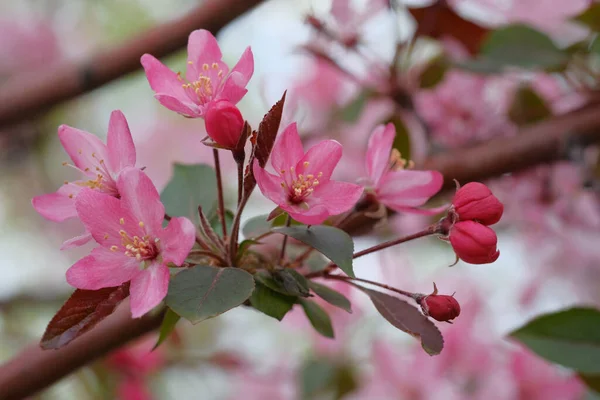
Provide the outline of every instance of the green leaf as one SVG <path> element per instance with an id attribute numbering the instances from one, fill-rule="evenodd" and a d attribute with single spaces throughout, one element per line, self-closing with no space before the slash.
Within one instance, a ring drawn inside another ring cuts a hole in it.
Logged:
<path id="1" fill-rule="evenodd" d="M 310 359 L 302 367 L 300 375 L 302 395 L 302 399 L 313 399 L 320 393 L 325 391 L 331 387 L 335 378 L 336 366 L 331 360 L 321 359 Z"/>
<path id="2" fill-rule="evenodd" d="M 180 316 L 178 315 L 169 308 L 168 307 L 164 317 L 159 330 L 159 337 L 153 349 L 154 350 L 160 346 L 170 335 L 174 330 L 178 321 L 180 320 Z"/>
<path id="3" fill-rule="evenodd" d="M 352 262 L 354 249 L 354 245 L 350 236 L 345 232 L 337 228 L 329 226 L 320 225 L 307 227 L 303 226 L 274 228 L 273 231 L 282 234 L 287 235 L 308 245 L 319 251 L 333 262 L 350 277 L 354 277 Z"/>
<path id="4" fill-rule="evenodd" d="M 279 293 L 290 296 L 309 297 L 308 280 L 294 270 L 277 270 L 275 271 L 259 271 L 254 275 L 255 279 L 271 289 Z"/>
<path id="5" fill-rule="evenodd" d="M 316 303 L 312 301 L 304 299 L 298 299 L 299 303 L 301 304 L 306 315 L 314 328 L 321 334 L 326 337 L 330 338 L 334 338 L 334 333 L 332 323 L 330 318 L 326 311 L 320 306 Z"/>
<path id="6" fill-rule="evenodd" d="M 324 285 L 311 281 L 309 281 L 309 286 L 315 294 L 330 304 L 340 308 L 348 312 L 348 313 L 352 313 L 351 304 L 349 300 L 342 294 Z"/>
<path id="7" fill-rule="evenodd" d="M 524 326 L 514 331 L 510 335 L 525 345 L 540 356 L 548 360 L 576 370 L 585 374 L 600 374 L 600 311 L 592 308 L 574 308 L 564 311 L 543 315 L 531 321 Z"/>
<path id="8" fill-rule="evenodd" d="M 171 278 L 168 293 L 166 297 L 166 304 L 179 315 L 195 324 L 207 319 L 217 316 L 245 302 L 251 295 L 255 285 L 253 277 L 246 271 L 236 268 L 220 268 L 199 265 L 182 271 Z"/>
<path id="9" fill-rule="evenodd" d="M 520 126 L 538 122 L 552 115 L 552 111 L 541 96 L 531 88 L 527 86 L 520 86 L 515 93 L 512 103 L 508 111 L 509 118 L 515 123 Z"/>
<path id="10" fill-rule="evenodd" d="M 439 56 L 431 60 L 421 74 L 419 83 L 421 89 L 429 89 L 434 87 L 440 83 L 443 80 L 446 73 L 450 66 L 447 60 L 443 56 Z"/>
<path id="11" fill-rule="evenodd" d="M 272 271 L 272 276 L 277 283 L 286 291 L 290 294 L 296 296 L 305 297 L 309 297 L 309 283 L 307 279 L 302 275 L 295 270 L 291 269 L 284 269 Z"/>
<path id="12" fill-rule="evenodd" d="M 354 284 L 355 286 L 368 295 L 379 313 L 389 322 L 395 327 L 421 340 L 422 348 L 430 355 L 437 355 L 442 351 L 444 342 L 443 338 L 439 330 L 434 323 L 422 314 L 417 308 L 398 298 L 387 294 L 376 291 Z"/>
<path id="13" fill-rule="evenodd" d="M 220 218 L 218 214 L 214 213 L 212 217 L 211 217 L 209 221 L 212 228 L 217 235 L 222 236 L 222 228 Z M 228 233 L 230 234 L 234 218 L 234 214 L 231 210 L 226 210 L 225 215 L 225 221 Z"/>
<path id="14" fill-rule="evenodd" d="M 396 130 L 396 135 L 393 144 L 393 148 L 399 151 L 402 157 L 406 160 L 411 160 L 411 151 L 410 134 L 404 122 L 401 117 L 396 115 L 391 118 L 388 122 L 393 124 Z"/>
<path id="15" fill-rule="evenodd" d="M 271 289 L 257 281 L 256 286 L 250 298 L 250 302 L 253 307 L 267 315 L 281 321 L 286 314 L 291 310 L 296 301 L 296 297 L 286 296 Z"/>
<path id="16" fill-rule="evenodd" d="M 246 239 L 241 242 L 238 247 L 237 255 L 237 259 L 239 260 L 249 248 L 251 246 L 255 244 L 260 244 L 260 242 L 250 239 Z"/>
<path id="17" fill-rule="evenodd" d="M 362 111 L 370 97 L 373 95 L 373 92 L 369 90 L 362 90 L 354 99 L 344 106 L 338 110 L 338 118 L 346 122 L 351 123 L 357 121 Z"/>
<path id="18" fill-rule="evenodd" d="M 569 61 L 569 55 L 557 47 L 547 35 L 526 25 L 518 24 L 513 24 L 491 32 L 483 44 L 479 57 L 475 60 L 463 63 L 462 66 L 477 72 L 498 72 L 507 67 L 518 67 L 526 69 L 541 69 L 549 71 L 557 71 L 563 69 Z"/>
<path id="19" fill-rule="evenodd" d="M 587 26 L 591 30 L 595 32 L 600 32 L 600 4 L 595 4 L 577 16 L 573 18 L 573 20 Z"/>
<path id="20" fill-rule="evenodd" d="M 579 374 L 579 378 L 591 389 L 595 392 L 599 394 L 600 394 L 600 375 Z"/>
<path id="21" fill-rule="evenodd" d="M 322 358 L 316 359 L 309 359 L 302 365 L 300 373 L 300 386 L 303 399 L 327 398 L 340 399 L 357 388 L 356 374 L 352 367 L 346 363 L 341 363 L 334 360 Z"/>
<path id="22" fill-rule="evenodd" d="M 596 37 L 590 45 L 589 50 L 589 52 L 596 55 L 596 56 L 600 56 L 600 36 L 596 36 Z"/>
<path id="23" fill-rule="evenodd" d="M 207 165 L 201 164 L 190 165 L 174 164 L 174 175 L 161 194 L 161 200 L 165 206 L 166 213 L 172 216 L 183 216 L 199 222 L 197 207 L 201 206 L 204 211 L 208 213 L 214 208 L 217 198 L 215 173 L 213 168 Z"/>
<path id="24" fill-rule="evenodd" d="M 284 213 L 269 221 L 267 221 L 268 214 L 256 216 L 249 219 L 244 225 L 242 229 L 242 232 L 245 238 L 254 238 L 270 231 L 274 227 L 282 226 L 286 224 L 287 214 Z M 302 224 L 292 219 L 291 225 L 302 225 Z"/>

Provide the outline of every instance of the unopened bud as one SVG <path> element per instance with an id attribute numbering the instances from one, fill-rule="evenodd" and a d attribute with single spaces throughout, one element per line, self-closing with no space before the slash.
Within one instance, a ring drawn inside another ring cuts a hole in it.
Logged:
<path id="1" fill-rule="evenodd" d="M 503 204 L 495 197 L 487 186 L 478 182 L 470 182 L 457 190 L 452 203 L 454 207 L 454 211 L 458 216 L 459 221 L 473 220 L 479 222 L 484 225 L 491 225 L 497 223 L 500 219 L 503 213 Z"/>
<path id="2" fill-rule="evenodd" d="M 433 318 L 438 321 L 445 322 L 449 322 L 460 315 L 460 306 L 457 300 L 451 295 L 437 295 L 438 291 L 434 282 L 434 291 L 429 295 L 424 296 L 418 300 L 424 314 Z"/>
<path id="3" fill-rule="evenodd" d="M 458 258 L 468 263 L 475 264 L 482 264 L 491 263 L 498 259 L 500 253 L 497 249 L 497 237 L 495 233 L 491 228 L 474 221 L 461 221 L 454 224 L 449 233 L 449 240 Z"/>
<path id="4" fill-rule="evenodd" d="M 205 124 L 208 135 L 220 146 L 231 149 L 235 148 L 241 135 L 244 121 L 240 111 L 236 106 L 227 100 L 223 99 L 217 101 L 210 106 L 206 112 L 205 117 Z"/>

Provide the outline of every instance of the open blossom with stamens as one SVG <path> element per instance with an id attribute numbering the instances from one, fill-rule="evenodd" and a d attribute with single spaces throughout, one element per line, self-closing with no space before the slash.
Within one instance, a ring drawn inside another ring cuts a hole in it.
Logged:
<path id="1" fill-rule="evenodd" d="M 116 184 L 121 197 L 120 199 L 86 188 L 77 196 L 76 205 L 78 216 L 99 246 L 92 250 L 91 254 L 76 262 L 67 272 L 67 282 L 73 286 L 81 289 L 94 290 L 107 287 L 114 287 L 130 281 L 131 310 L 134 318 L 140 317 L 160 303 L 167 293 L 169 278 L 169 271 L 167 264 L 171 263 L 180 266 L 188 255 L 195 241 L 195 229 L 191 221 L 182 217 L 172 218 L 166 228 L 161 227 L 164 217 L 164 206 L 161 202 L 158 192 L 148 177 L 140 169 L 128 168 L 121 172 Z"/>
<path id="2" fill-rule="evenodd" d="M 136 160 L 136 151 L 126 119 L 121 111 L 116 110 L 112 112 L 109 123 L 106 146 L 99 138 L 92 134 L 66 125 L 60 126 L 58 130 L 59 139 L 65 150 L 72 160 L 73 164 L 64 163 L 64 165 L 72 167 L 78 170 L 86 177 L 82 180 L 66 182 L 54 193 L 37 196 L 32 199 L 32 204 L 36 211 L 49 220 L 60 222 L 77 216 L 75 205 L 75 198 L 82 189 L 86 187 L 114 197 L 120 197 L 116 181 L 121 170 L 127 167 L 134 167 Z M 86 232 L 81 235 L 65 242 L 61 249 L 65 249 L 82 245 L 91 240 L 90 234 Z"/>
<path id="3" fill-rule="evenodd" d="M 200 29 L 191 33 L 188 42 L 188 63 L 185 79 L 179 74 L 172 71 L 153 56 L 145 53 L 141 58 L 141 62 L 144 68 L 150 85 L 155 92 L 155 96 L 162 105 L 171 110 L 190 118 L 203 117 L 210 103 L 224 98 L 234 104 L 240 101 L 247 91 L 246 86 L 254 71 L 254 62 L 251 48 L 247 48 L 231 71 L 222 60 L 222 54 L 216 39 L 209 31 Z"/>
<path id="4" fill-rule="evenodd" d="M 307 224 L 314 225 L 320 224 L 330 216 L 340 214 L 353 207 L 362 194 L 363 190 L 361 186 L 349 183 L 330 180 L 331 175 L 342 155 L 342 145 L 335 140 L 325 140 L 315 145 L 305 153 L 295 123 L 292 123 L 282 132 L 271 153 L 271 164 L 275 171 L 276 175 L 270 173 L 260 167 L 256 159 L 253 166 L 254 175 L 261 192 L 297 221 Z"/>
<path id="5" fill-rule="evenodd" d="M 394 125 L 390 123 L 386 125 L 380 125 L 375 128 L 369 140 L 366 158 L 366 167 L 372 189 L 380 203 L 398 212 L 410 212 L 424 214 L 436 214 L 446 207 L 427 210 L 417 208 L 424 204 L 441 189 L 443 182 L 443 175 L 436 171 L 424 171 L 405 169 L 408 163 L 409 168 L 412 164 L 401 158 L 400 154 L 393 146 L 396 131 Z"/>

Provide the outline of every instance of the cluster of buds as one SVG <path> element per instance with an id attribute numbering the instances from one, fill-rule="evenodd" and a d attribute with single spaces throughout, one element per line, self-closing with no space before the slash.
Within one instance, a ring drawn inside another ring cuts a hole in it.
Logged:
<path id="1" fill-rule="evenodd" d="M 492 193 L 486 185 L 476 182 L 471 182 L 458 189 L 453 199 L 452 204 L 447 216 L 439 222 L 440 232 L 444 235 L 442 239 L 449 240 L 456 254 L 457 258 L 472 264 L 481 264 L 492 263 L 498 258 L 500 253 L 497 249 L 497 235 L 489 226 L 499 222 L 503 212 L 503 205 Z"/>

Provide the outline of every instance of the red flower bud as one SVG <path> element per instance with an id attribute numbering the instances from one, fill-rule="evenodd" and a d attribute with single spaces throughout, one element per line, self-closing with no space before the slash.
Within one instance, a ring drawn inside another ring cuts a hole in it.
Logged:
<path id="1" fill-rule="evenodd" d="M 241 135 L 244 121 L 240 111 L 236 106 L 227 100 L 223 99 L 215 102 L 209 107 L 205 114 L 205 124 L 208 135 L 219 145 L 231 149 L 235 147 Z"/>
<path id="2" fill-rule="evenodd" d="M 478 182 L 471 182 L 458 189 L 452 202 L 455 211 L 458 216 L 460 221 L 474 220 L 484 225 L 491 225 L 497 223 L 500 219 L 503 213 L 503 204 L 495 197 L 487 186 Z"/>
<path id="3" fill-rule="evenodd" d="M 481 264 L 492 263 L 498 258 L 500 253 L 497 249 L 497 237 L 494 231 L 490 228 L 474 221 L 461 221 L 454 224 L 449 233 L 449 240 L 458 258 L 468 263 L 475 264 Z"/>
<path id="4" fill-rule="evenodd" d="M 429 316 L 438 321 L 445 322 L 449 322 L 460 315 L 460 306 L 457 300 L 453 296 L 447 295 L 437 295 L 438 291 L 434 282 L 434 292 L 420 299 L 419 303 L 425 316 Z"/>

